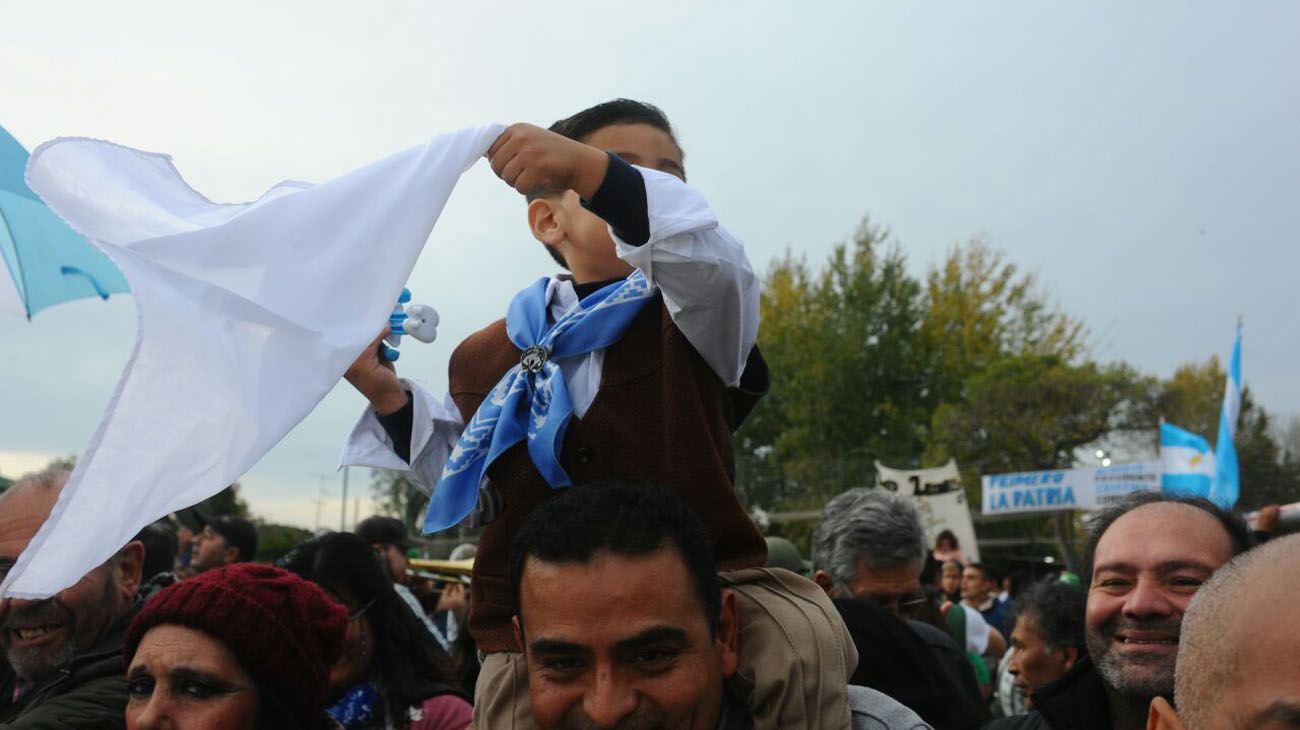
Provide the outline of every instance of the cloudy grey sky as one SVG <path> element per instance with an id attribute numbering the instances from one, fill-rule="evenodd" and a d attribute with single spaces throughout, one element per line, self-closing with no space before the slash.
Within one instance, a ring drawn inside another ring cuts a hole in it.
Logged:
<path id="1" fill-rule="evenodd" d="M 281 179 L 324 180 L 450 129 L 491 121 L 544 123 L 617 95 L 654 101 L 679 127 L 691 177 L 762 270 L 788 247 L 818 262 L 867 215 L 892 229 L 918 274 L 955 244 L 979 233 L 1037 276 L 1061 307 L 1090 324 L 1095 355 L 1167 377 L 1178 364 L 1228 352 L 1237 314 L 1245 317 L 1244 378 L 1267 409 L 1299 415 L 1300 211 L 1300 3 L 782 2 L 529 3 L 339 2 L 105 3 L 0 0 L 0 123 L 29 148 L 58 135 L 93 136 L 171 155 L 192 184 L 215 200 L 246 201 Z M 63 304 L 32 321 L 0 317 L 0 474 L 11 477 L 84 447 L 101 415 L 135 338 L 131 298 Z M 403 371 L 435 389 L 445 388 L 445 360 L 453 343 L 501 313 L 513 292 L 552 267 L 528 235 L 519 198 L 479 165 L 457 189 L 414 274 L 411 289 L 444 316 L 438 343 L 404 348 Z M 243 480 L 254 510 L 269 518 L 313 527 L 321 488 L 324 525 L 338 521 L 337 452 L 362 400 L 343 385 Z M 363 515 L 371 509 L 365 474 L 352 474 Z"/>

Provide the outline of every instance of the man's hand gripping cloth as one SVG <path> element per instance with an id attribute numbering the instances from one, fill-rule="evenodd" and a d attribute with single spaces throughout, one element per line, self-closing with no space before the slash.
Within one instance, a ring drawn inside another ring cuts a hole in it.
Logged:
<path id="1" fill-rule="evenodd" d="M 559 462 L 566 427 L 573 414 L 573 405 L 557 359 L 581 356 L 610 346 L 620 339 L 630 322 L 653 297 L 654 290 L 639 270 L 623 281 L 610 284 L 586 298 L 577 307 L 550 326 L 546 293 L 549 279 L 543 278 L 513 297 L 506 319 L 507 336 L 522 353 L 520 363 L 508 370 L 471 418 L 449 458 L 431 498 L 422 530 L 428 535 L 459 523 L 474 510 L 486 468 L 504 452 L 526 438 L 530 458 L 550 487 L 559 488 L 572 484 Z"/>
<path id="2" fill-rule="evenodd" d="M 238 479 L 315 407 L 374 336 L 387 317 L 459 176 L 482 155 L 504 128 L 494 125 L 450 133 L 322 184 L 281 183 L 251 204 L 214 204 L 188 186 L 167 157 L 88 139 L 58 139 L 40 146 L 28 160 L 27 184 L 60 216 L 109 256 L 126 276 L 137 305 L 138 329 L 134 348 L 104 417 L 52 512 L 0 586 L 0 596 L 41 599 L 68 587 L 109 557 L 145 525 L 166 514 L 198 502 Z"/>

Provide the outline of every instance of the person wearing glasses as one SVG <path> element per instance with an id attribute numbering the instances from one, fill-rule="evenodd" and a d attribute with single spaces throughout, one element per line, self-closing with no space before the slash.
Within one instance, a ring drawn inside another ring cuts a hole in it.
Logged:
<path id="1" fill-rule="evenodd" d="M 410 728 L 414 730 L 462 730 L 471 723 L 472 708 L 450 675 L 447 654 L 395 591 L 388 569 L 365 540 L 352 533 L 329 533 L 298 545 L 281 561 L 282 567 L 315 583 L 348 610 L 348 624 L 341 655 L 330 671 L 331 715 L 345 730 L 367 730 L 371 728 Z"/>
<path id="2" fill-rule="evenodd" d="M 927 606 L 920 579 L 928 549 L 920 516 L 913 502 L 883 489 L 858 488 L 846 491 L 826 504 L 812 538 L 813 579 L 834 601 L 859 648 L 859 665 L 852 681 L 884 691 L 910 707 L 936 728 L 978 726 L 985 717 L 976 678 L 962 648 L 942 630 L 916 618 Z M 873 665 L 883 657 L 905 657 L 887 667 Z M 928 700 L 937 694 L 943 701 Z"/>

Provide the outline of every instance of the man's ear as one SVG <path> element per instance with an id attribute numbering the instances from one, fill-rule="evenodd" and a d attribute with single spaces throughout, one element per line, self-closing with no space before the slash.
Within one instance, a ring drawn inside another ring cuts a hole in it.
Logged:
<path id="1" fill-rule="evenodd" d="M 828 595 L 833 597 L 834 593 L 834 581 L 827 571 L 823 570 L 816 570 L 812 577 L 813 582 L 823 589 Z"/>
<path id="2" fill-rule="evenodd" d="M 545 245 L 554 247 L 560 245 L 564 241 L 566 233 L 561 220 L 557 217 L 559 197 L 541 197 L 533 200 L 529 203 L 527 210 L 530 229 L 535 238 Z"/>
<path id="3" fill-rule="evenodd" d="M 237 547 L 228 545 L 224 552 L 224 556 L 223 560 L 225 564 L 230 564 L 235 562 L 241 558 L 241 550 Z M 245 559 L 251 560 L 251 556 Z"/>
<path id="4" fill-rule="evenodd" d="M 1077 663 L 1079 656 L 1079 652 L 1077 647 L 1069 646 L 1061 650 L 1064 661 L 1064 667 L 1067 671 Z"/>
<path id="5" fill-rule="evenodd" d="M 114 569 L 118 588 L 122 598 L 129 603 L 133 600 L 141 585 L 143 564 L 145 550 L 142 541 L 130 541 L 119 551 Z"/>
<path id="6" fill-rule="evenodd" d="M 1147 730 L 1185 730 L 1183 725 L 1175 710 L 1167 700 L 1162 697 L 1156 697 L 1151 702 L 1148 713 Z"/>
<path id="7" fill-rule="evenodd" d="M 721 593 L 721 607 L 717 629 L 716 640 L 721 651 L 722 675 L 725 679 L 734 675 L 738 665 L 739 640 L 738 640 L 740 619 L 734 592 L 725 588 Z"/>
<path id="8" fill-rule="evenodd" d="M 520 616 L 517 614 L 512 617 L 511 623 L 514 635 L 517 644 L 526 654 L 526 646 L 524 638 L 524 634 Z"/>

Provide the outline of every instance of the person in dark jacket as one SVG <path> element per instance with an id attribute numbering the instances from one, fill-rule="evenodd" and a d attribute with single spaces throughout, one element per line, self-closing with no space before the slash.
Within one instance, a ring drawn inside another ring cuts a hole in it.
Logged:
<path id="1" fill-rule="evenodd" d="M 1031 694 L 1035 712 L 993 722 L 989 730 L 1140 730 L 1146 727 L 1149 705 L 1155 697 L 1173 697 L 1174 669 L 1183 614 L 1197 589 L 1219 568 L 1251 545 L 1244 523 L 1206 500 L 1142 492 L 1100 512 L 1090 523 L 1082 573 L 1087 587 L 1085 630 L 1089 657 L 1078 661 L 1065 675 Z"/>
<path id="2" fill-rule="evenodd" d="M 121 653 L 124 632 L 136 610 L 144 551 L 141 543 L 132 541 L 70 588 L 43 600 L 6 599 L 0 605 L 0 626 L 7 662 L 15 675 L 0 708 L 0 729 L 17 730 L 124 727 L 126 684 Z M 0 497 L 0 578 L 9 569 L 49 515 L 70 473 L 63 470 L 49 470 L 21 479 Z"/>
<path id="3" fill-rule="evenodd" d="M 962 650 L 942 632 L 912 620 L 927 603 L 921 585 L 921 571 L 928 552 L 919 513 L 911 502 L 882 489 L 860 489 L 846 491 L 826 504 L 812 540 L 813 580 L 834 599 L 853 599 L 872 603 L 877 610 L 836 602 L 859 649 L 859 663 L 852 683 L 867 686 L 893 696 L 936 728 L 974 728 L 987 716 L 980 705 L 978 685 Z M 944 698 L 942 702 L 931 701 L 935 696 Z"/>

